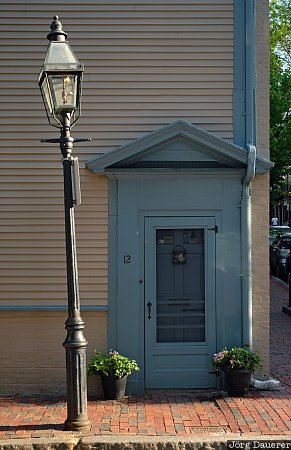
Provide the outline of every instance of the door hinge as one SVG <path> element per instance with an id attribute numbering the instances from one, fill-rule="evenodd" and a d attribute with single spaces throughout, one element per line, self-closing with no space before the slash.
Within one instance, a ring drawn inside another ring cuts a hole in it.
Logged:
<path id="1" fill-rule="evenodd" d="M 213 228 L 209 228 L 208 231 L 215 231 L 215 233 L 218 233 L 218 227 L 216 224 Z"/>

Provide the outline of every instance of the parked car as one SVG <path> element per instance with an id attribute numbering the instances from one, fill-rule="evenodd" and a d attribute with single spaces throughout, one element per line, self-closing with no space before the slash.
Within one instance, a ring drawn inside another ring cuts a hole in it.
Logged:
<path id="1" fill-rule="evenodd" d="M 287 267 L 287 261 L 289 261 L 288 257 L 290 253 L 291 239 L 291 233 L 285 233 L 282 235 L 277 237 L 273 242 L 270 247 L 270 269 L 272 273 L 279 277 L 283 279 L 288 279 L 289 267 L 289 262 Z"/>
<path id="2" fill-rule="evenodd" d="M 270 226 L 269 229 L 269 245 L 271 245 L 275 240 L 278 236 L 280 236 L 285 233 L 291 232 L 291 228 L 287 226 Z"/>

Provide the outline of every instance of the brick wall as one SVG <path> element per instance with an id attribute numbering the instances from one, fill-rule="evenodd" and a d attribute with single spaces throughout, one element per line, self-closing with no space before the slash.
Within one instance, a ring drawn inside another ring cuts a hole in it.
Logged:
<path id="1" fill-rule="evenodd" d="M 0 320 L 0 340 L 2 344 L 0 380 L 0 394 L 19 393 L 41 393 L 45 394 L 66 393 L 65 349 L 62 345 L 67 334 L 64 325 L 67 316 L 65 311 L 59 312 L 43 312 L 2 312 Z M 83 312 L 82 317 L 85 322 L 85 336 L 88 342 L 87 351 L 88 360 L 94 348 L 106 352 L 107 328 L 107 314 L 98 312 Z M 88 391 L 90 395 L 98 396 L 99 387 L 96 383 L 96 379 L 90 377 L 88 385 Z M 26 381 L 22 388 L 22 380 Z"/>
<path id="2" fill-rule="evenodd" d="M 262 374 L 267 376 L 269 371 L 269 257 L 268 233 L 269 219 L 269 174 L 255 177 L 252 187 L 252 217 L 253 263 L 253 335 L 254 349 L 260 352 L 264 363 Z M 257 97 L 257 147 L 258 153 L 264 157 L 269 158 L 269 117 L 267 113 L 269 110 L 269 97 L 268 93 L 269 81 L 269 50 L 267 44 L 269 35 L 268 22 L 268 0 L 256 0 L 256 20 L 257 24 L 256 31 L 256 41 L 257 77 L 256 81 Z"/>

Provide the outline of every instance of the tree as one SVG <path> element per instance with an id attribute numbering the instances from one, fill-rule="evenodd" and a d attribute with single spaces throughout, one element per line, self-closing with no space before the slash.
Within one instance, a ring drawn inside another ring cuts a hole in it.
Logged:
<path id="1" fill-rule="evenodd" d="M 271 160 L 275 163 L 275 167 L 271 172 L 271 193 L 270 197 L 272 205 L 278 197 L 282 197 L 286 192 L 286 175 L 291 173 L 291 0 L 270 0 L 270 144 Z"/>
<path id="2" fill-rule="evenodd" d="M 270 38 L 271 58 L 272 60 L 273 55 L 278 57 L 280 61 L 285 63 L 286 65 L 290 67 L 291 59 L 291 26 L 290 22 L 291 16 L 291 0 L 270 0 Z"/>

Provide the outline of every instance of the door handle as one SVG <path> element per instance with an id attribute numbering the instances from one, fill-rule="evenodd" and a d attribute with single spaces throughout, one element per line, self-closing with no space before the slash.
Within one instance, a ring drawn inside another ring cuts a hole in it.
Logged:
<path id="1" fill-rule="evenodd" d="M 150 301 L 147 303 L 148 311 L 148 319 L 151 319 L 151 312 L 152 304 Z"/>

